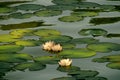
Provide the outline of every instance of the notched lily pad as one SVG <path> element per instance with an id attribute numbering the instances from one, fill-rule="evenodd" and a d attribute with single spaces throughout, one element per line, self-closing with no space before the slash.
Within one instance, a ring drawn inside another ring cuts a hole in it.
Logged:
<path id="1" fill-rule="evenodd" d="M 19 10 L 24 10 L 28 11 L 29 10 L 34 10 L 32 11 L 37 10 L 43 9 L 46 8 L 42 5 L 34 4 L 22 4 L 14 7 Z"/>
<path id="2" fill-rule="evenodd" d="M 36 30 L 33 34 L 34 34 L 41 37 L 47 37 L 55 35 L 60 35 L 62 33 L 56 30 L 50 29 L 38 29 L 40 30 Z"/>
<path id="3" fill-rule="evenodd" d="M 23 50 L 25 48 L 23 46 L 13 45 L 0 45 L 0 52 L 15 52 Z"/>
<path id="4" fill-rule="evenodd" d="M 107 31 L 103 29 L 96 28 L 92 28 L 90 29 L 83 29 L 78 32 L 80 35 L 86 36 L 91 35 L 95 37 L 99 36 L 103 36 L 107 35 Z"/>
<path id="5" fill-rule="evenodd" d="M 61 77 L 52 79 L 50 80 L 77 80 L 75 78 L 71 77 Z"/>
<path id="6" fill-rule="evenodd" d="M 2 24 L 0 28 L 0 29 L 5 30 L 18 29 L 31 28 L 33 28 L 43 26 L 51 26 L 51 24 L 44 24 L 44 22 L 42 21 L 33 21 L 29 22 L 25 22 L 17 24 L 9 24 L 5 25 L 4 23 L 4 25 Z"/>
<path id="7" fill-rule="evenodd" d="M 61 43 L 63 49 L 70 49 L 75 48 L 76 45 L 72 43 Z"/>
<path id="8" fill-rule="evenodd" d="M 0 7 L 0 13 L 9 13 L 15 11 L 15 9 L 14 8 L 6 7 Z"/>
<path id="9" fill-rule="evenodd" d="M 107 42 L 99 42 L 101 43 L 96 43 L 87 45 L 87 48 L 91 50 L 93 50 L 97 52 L 105 52 L 118 51 L 120 50 L 120 44 Z"/>
<path id="10" fill-rule="evenodd" d="M 24 70 L 29 69 L 29 71 L 36 71 L 41 70 L 46 68 L 46 65 L 40 64 L 41 63 L 29 62 L 25 62 L 27 63 L 22 63 L 15 66 L 13 67 L 17 70 L 24 71 Z"/>
<path id="11" fill-rule="evenodd" d="M 75 22 L 83 20 L 83 17 L 75 16 L 76 15 L 72 15 L 68 16 L 64 16 L 59 18 L 60 21 L 67 22 Z"/>
<path id="12" fill-rule="evenodd" d="M 92 18 L 89 23 L 91 23 L 95 25 L 106 24 L 110 23 L 114 23 L 120 21 L 120 17 L 101 17 L 97 18 Z"/>
<path id="13" fill-rule="evenodd" d="M 80 44 L 84 44 L 95 43 L 99 41 L 98 39 L 90 38 L 74 38 L 76 39 L 72 39 L 70 43 Z"/>
<path id="14" fill-rule="evenodd" d="M 44 42 L 49 41 L 53 41 L 57 43 L 61 43 L 68 42 L 72 39 L 72 37 L 64 35 L 59 35 L 57 36 L 52 36 L 40 38 L 40 41 Z"/>
<path id="15" fill-rule="evenodd" d="M 61 56 L 69 58 L 85 58 L 90 57 L 96 55 L 96 52 L 91 50 L 89 50 L 85 48 L 81 48 L 79 49 L 68 49 L 64 50 L 58 54 L 60 55 L 58 56 Z"/>
<path id="16" fill-rule="evenodd" d="M 120 62 L 115 62 L 113 63 L 108 63 L 106 66 L 113 69 L 117 69 L 120 70 Z"/>
<path id="17" fill-rule="evenodd" d="M 61 10 L 41 10 L 34 13 L 34 14 L 39 17 L 44 17 L 57 16 L 63 13 L 62 12 Z"/>
<path id="18" fill-rule="evenodd" d="M 71 72 L 80 70 L 80 68 L 75 66 L 71 66 L 65 67 L 60 66 L 56 69 L 59 71 L 64 72 Z"/>

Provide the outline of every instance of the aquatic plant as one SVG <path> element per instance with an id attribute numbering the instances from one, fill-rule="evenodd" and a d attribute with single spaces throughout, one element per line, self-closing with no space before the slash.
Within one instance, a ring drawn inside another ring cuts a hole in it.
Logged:
<path id="1" fill-rule="evenodd" d="M 62 59 L 58 62 L 60 66 L 66 67 L 71 65 L 72 64 L 72 60 L 70 59 Z"/>

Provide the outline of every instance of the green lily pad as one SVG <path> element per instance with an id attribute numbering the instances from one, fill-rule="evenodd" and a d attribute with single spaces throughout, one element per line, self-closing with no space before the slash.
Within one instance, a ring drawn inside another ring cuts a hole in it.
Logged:
<path id="1" fill-rule="evenodd" d="M 120 62 L 114 62 L 112 63 L 108 63 L 106 66 L 113 69 L 116 69 L 120 70 Z"/>
<path id="2" fill-rule="evenodd" d="M 60 59 L 59 57 L 53 56 L 38 56 L 40 57 L 36 57 L 35 56 L 34 61 L 37 62 L 44 64 L 57 64 Z"/>
<path id="3" fill-rule="evenodd" d="M 104 62 L 108 62 L 110 60 L 107 58 L 95 58 L 91 61 L 95 62 L 104 63 Z"/>
<path id="4" fill-rule="evenodd" d="M 83 79 L 91 77 L 94 77 L 99 74 L 97 71 L 87 70 L 78 70 L 80 71 L 76 71 L 68 72 L 68 75 L 72 75 L 74 77 L 79 80 L 79 79 Z"/>
<path id="5" fill-rule="evenodd" d="M 75 48 L 76 45 L 72 43 L 61 43 L 63 49 L 68 49 Z"/>
<path id="6" fill-rule="evenodd" d="M 46 8 L 42 5 L 34 4 L 22 4 L 18 6 L 15 6 L 16 9 L 20 10 L 24 10 L 28 11 L 29 10 L 34 10 L 32 11 L 37 10 L 43 9 Z"/>
<path id="7" fill-rule="evenodd" d="M 72 12 L 71 15 L 83 17 L 91 17 L 99 15 L 98 14 L 98 12 L 92 12 L 84 11 L 81 11 L 77 12 Z"/>
<path id="8" fill-rule="evenodd" d="M 116 11 L 120 11 L 120 6 L 118 5 L 116 5 L 115 8 Z"/>
<path id="9" fill-rule="evenodd" d="M 10 24 L 4 25 L 6 24 L 2 25 L 1 25 L 0 29 L 5 30 L 18 29 L 29 28 L 33 28 L 43 26 L 49 26 L 47 25 L 52 26 L 49 24 L 44 24 L 44 22 L 42 21 L 32 21 L 30 22 L 25 22 L 17 24 Z"/>
<path id="10" fill-rule="evenodd" d="M 90 20 L 90 24 L 91 23 L 95 25 L 106 24 L 110 23 L 114 23 L 120 21 L 120 17 L 100 17 L 98 18 L 93 18 Z"/>
<path id="11" fill-rule="evenodd" d="M 102 5 L 99 7 L 103 10 L 101 11 L 108 11 L 106 12 L 114 11 L 115 10 L 115 6 L 113 5 Z"/>
<path id="12" fill-rule="evenodd" d="M 23 53 L 19 53 L 17 54 L 13 53 L 9 54 L 8 52 L 8 54 L 4 53 L 2 54 L 0 54 L 0 61 L 5 62 L 16 63 L 25 62 L 29 60 L 32 60 L 32 56 L 28 54 Z"/>
<path id="13" fill-rule="evenodd" d="M 120 37 L 120 36 L 119 32 L 118 34 L 112 33 L 108 34 L 107 33 L 106 37 L 111 38 L 116 37 Z"/>
<path id="14" fill-rule="evenodd" d="M 70 66 L 64 67 L 60 66 L 56 69 L 59 71 L 64 72 L 69 72 L 76 71 L 80 70 L 80 68 L 75 66 Z"/>
<path id="15" fill-rule="evenodd" d="M 10 17 L 7 15 L 0 15 L 0 20 L 8 20 Z"/>
<path id="16" fill-rule="evenodd" d="M 75 22 L 83 20 L 83 17 L 75 16 L 76 15 L 73 15 L 69 16 L 64 16 L 59 18 L 60 21 L 67 22 Z"/>
<path id="17" fill-rule="evenodd" d="M 74 38 L 76 39 L 72 39 L 71 42 L 71 43 L 80 44 L 84 44 L 95 43 L 99 41 L 98 39 L 90 38 Z"/>
<path id="18" fill-rule="evenodd" d="M 77 80 L 75 78 L 71 77 L 61 77 L 52 79 L 50 80 Z"/>
<path id="19" fill-rule="evenodd" d="M 62 12 L 61 10 L 41 10 L 34 13 L 34 14 L 39 17 L 44 17 L 57 16 L 63 13 Z"/>
<path id="20" fill-rule="evenodd" d="M 91 77 L 89 78 L 84 79 L 86 80 L 109 80 L 107 78 L 103 77 Z"/>
<path id="21" fill-rule="evenodd" d="M 15 9 L 8 7 L 0 7 L 0 13 L 9 13 L 15 11 Z"/>
<path id="22" fill-rule="evenodd" d="M 58 54 L 60 55 L 58 56 L 61 56 L 69 58 L 83 58 L 90 57 L 96 55 L 96 52 L 94 51 L 89 50 L 85 48 L 80 48 L 82 49 L 68 49 L 64 50 Z"/>
<path id="23" fill-rule="evenodd" d="M 23 50 L 25 48 L 23 46 L 13 45 L 0 45 L 0 52 L 15 52 Z"/>
<path id="24" fill-rule="evenodd" d="M 99 42 L 101 43 L 96 43 L 87 45 L 87 48 L 91 50 L 93 50 L 97 52 L 105 52 L 118 51 L 120 50 L 120 44 L 113 43 L 107 42 Z"/>
<path id="25" fill-rule="evenodd" d="M 63 35 L 59 35 L 57 36 L 52 36 L 40 38 L 40 41 L 44 42 L 49 41 L 53 41 L 57 43 L 61 43 L 68 42 L 72 39 L 72 37 Z"/>
<path id="26" fill-rule="evenodd" d="M 36 40 L 28 39 L 30 40 L 19 40 L 15 42 L 16 45 L 27 46 L 25 47 L 30 46 L 28 47 L 36 46 L 40 45 L 40 42 Z"/>
<path id="27" fill-rule="evenodd" d="M 47 37 L 55 35 L 60 35 L 61 33 L 59 31 L 51 29 L 38 29 L 40 30 L 36 30 L 33 34 L 34 34 L 41 37 Z"/>
<path id="28" fill-rule="evenodd" d="M 14 42 L 18 40 L 19 39 L 13 39 L 11 35 L 7 34 L 0 34 L 0 42 Z"/>
<path id="29" fill-rule="evenodd" d="M 17 38 L 15 39 L 19 38 L 18 39 L 23 37 L 24 36 L 29 36 L 34 35 L 31 33 L 35 30 L 27 29 L 19 29 L 15 30 L 10 31 L 9 35 L 10 34 L 12 38 Z"/>
<path id="30" fill-rule="evenodd" d="M 18 13 L 13 13 L 9 15 L 11 18 L 22 19 L 29 18 L 33 16 L 33 14 L 31 13 L 26 13 L 22 14 L 21 12 L 16 12 Z"/>
<path id="31" fill-rule="evenodd" d="M 95 37 L 98 36 L 103 36 L 107 35 L 107 31 L 103 29 L 97 28 L 92 28 L 90 29 L 83 29 L 78 32 L 80 35 L 86 36 L 91 35 Z"/>
<path id="32" fill-rule="evenodd" d="M 27 63 L 22 63 L 15 66 L 13 67 L 17 70 L 24 71 L 24 70 L 29 69 L 29 71 L 36 71 L 41 70 L 46 68 L 46 65 L 40 64 L 41 63 L 29 62 L 25 62 Z"/>

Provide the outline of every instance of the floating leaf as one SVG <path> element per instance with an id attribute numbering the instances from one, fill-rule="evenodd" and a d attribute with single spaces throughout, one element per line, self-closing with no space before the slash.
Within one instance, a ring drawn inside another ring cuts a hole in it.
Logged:
<path id="1" fill-rule="evenodd" d="M 64 50 L 58 54 L 60 55 L 58 56 L 61 56 L 69 58 L 83 58 L 90 57 L 96 55 L 96 52 L 89 50 L 85 48 L 80 48 L 82 49 L 68 49 Z"/>
<path id="2" fill-rule="evenodd" d="M 34 60 L 34 61 L 44 64 L 57 64 L 60 59 L 59 57 L 53 56 L 37 56 L 39 57 L 35 57 Z"/>
<path id="3" fill-rule="evenodd" d="M 95 37 L 98 36 L 103 36 L 107 35 L 107 31 L 103 29 L 96 28 L 92 28 L 90 29 L 83 29 L 78 32 L 79 34 L 84 36 L 91 35 Z"/>
<path id="4" fill-rule="evenodd" d="M 39 17 L 45 17 L 56 16 L 62 14 L 62 11 L 60 10 L 41 10 L 36 12 L 35 11 L 35 15 Z"/>
<path id="5" fill-rule="evenodd" d="M 25 48 L 23 46 L 13 45 L 0 45 L 0 52 L 15 52 L 23 50 Z"/>
<path id="6" fill-rule="evenodd" d="M 18 29 L 29 28 L 33 28 L 43 26 L 49 26 L 47 25 L 52 26 L 49 24 L 42 24 L 45 22 L 41 21 L 32 21 L 30 22 L 25 22 L 17 24 L 13 24 L 1 25 L 1 28 L 0 29 L 5 30 Z"/>
<path id="7" fill-rule="evenodd" d="M 0 13 L 9 13 L 15 11 L 15 9 L 8 7 L 0 7 Z"/>
<path id="8" fill-rule="evenodd" d="M 6 20 L 10 18 L 8 15 L 0 15 L 0 20 Z"/>
<path id="9" fill-rule="evenodd" d="M 34 4 L 22 4 L 14 7 L 19 10 L 27 10 L 25 11 L 32 10 L 38 10 L 46 8 L 42 5 Z"/>
<path id="10" fill-rule="evenodd" d="M 0 42 L 14 42 L 18 40 L 19 39 L 13 39 L 11 35 L 7 34 L 0 34 Z"/>
<path id="11" fill-rule="evenodd" d="M 31 46 L 36 46 L 40 45 L 40 42 L 36 40 L 30 40 L 32 39 L 28 40 L 19 40 L 14 43 L 17 45 L 26 46 L 33 47 Z"/>
<path id="12" fill-rule="evenodd" d="M 49 41 L 53 41 L 57 43 L 62 43 L 70 41 L 72 38 L 73 37 L 63 35 L 59 35 L 57 36 L 52 36 L 40 38 L 40 41 L 44 42 Z"/>
<path id="13" fill-rule="evenodd" d="M 115 37 L 120 37 L 120 34 L 110 33 L 111 34 L 107 34 L 106 37 L 110 38 Z"/>
<path id="14" fill-rule="evenodd" d="M 107 78 L 101 77 L 91 77 L 89 78 L 84 79 L 86 80 L 109 80 Z"/>
<path id="15" fill-rule="evenodd" d="M 39 63 L 29 62 L 25 62 L 27 63 L 22 63 L 15 66 L 14 68 L 18 70 L 23 71 L 26 69 L 29 69 L 31 71 L 36 71 L 41 70 L 46 68 L 46 65 L 41 64 Z"/>
<path id="16" fill-rule="evenodd" d="M 107 42 L 102 42 L 98 43 L 90 44 L 86 47 L 89 49 L 93 50 L 97 52 L 105 52 L 118 51 L 120 50 L 120 44 L 113 43 Z"/>
<path id="17" fill-rule="evenodd" d="M 74 71 L 68 72 L 68 74 L 73 76 L 74 77 L 79 80 L 79 79 L 83 79 L 91 77 L 94 77 L 99 74 L 97 71 L 87 70 L 76 70 L 78 71 Z"/>
<path id="18" fill-rule="evenodd" d="M 42 37 L 49 37 L 55 35 L 60 35 L 61 33 L 59 31 L 51 29 L 40 29 L 38 30 L 37 30 L 33 33 L 36 35 Z"/>
<path id="19" fill-rule="evenodd" d="M 65 67 L 60 66 L 56 69 L 59 71 L 64 72 L 69 72 L 76 71 L 80 70 L 80 68 L 75 66 L 71 66 Z"/>
<path id="20" fill-rule="evenodd" d="M 120 62 L 115 62 L 113 63 L 108 63 L 106 66 L 113 69 L 117 69 L 120 70 Z"/>
<path id="21" fill-rule="evenodd" d="M 52 79 L 50 80 L 77 80 L 75 78 L 71 77 L 61 77 Z"/>
<path id="22" fill-rule="evenodd" d="M 18 13 L 13 13 L 9 15 L 11 18 L 23 19 L 32 17 L 34 15 L 31 13 L 26 13 L 22 14 L 21 12 L 16 12 Z"/>
<path id="23" fill-rule="evenodd" d="M 97 18 L 93 18 L 90 20 L 90 24 L 91 23 L 95 25 L 103 24 L 114 23 L 120 21 L 120 17 L 101 17 Z"/>
<path id="24" fill-rule="evenodd" d="M 28 54 L 22 53 L 17 54 L 13 53 L 9 54 L 8 52 L 8 54 L 4 53 L 2 54 L 0 54 L 0 61 L 5 62 L 17 63 L 22 62 L 26 62 L 28 60 L 32 60 L 32 56 Z"/>
<path id="25" fill-rule="evenodd" d="M 92 12 L 84 11 L 81 11 L 77 12 L 72 12 L 71 15 L 84 17 L 88 17 L 97 16 L 99 14 L 96 12 Z"/>
<path id="26" fill-rule="evenodd" d="M 62 48 L 67 49 L 71 48 L 75 48 L 76 45 L 72 43 L 73 44 L 69 43 L 62 43 L 61 46 L 62 44 Z"/>
<path id="27" fill-rule="evenodd" d="M 76 39 L 72 39 L 71 42 L 71 43 L 80 44 L 84 44 L 95 43 L 99 41 L 98 39 L 90 38 L 74 38 Z"/>
<path id="28" fill-rule="evenodd" d="M 64 16 L 59 18 L 60 21 L 67 22 L 75 22 L 83 20 L 83 18 L 81 17 L 76 16 L 72 15 L 70 16 Z"/>

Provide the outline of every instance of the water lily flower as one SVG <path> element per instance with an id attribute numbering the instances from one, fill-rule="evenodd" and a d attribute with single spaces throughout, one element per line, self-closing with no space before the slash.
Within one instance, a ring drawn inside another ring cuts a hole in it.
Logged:
<path id="1" fill-rule="evenodd" d="M 52 49 L 53 52 L 57 52 L 62 51 L 62 46 L 59 44 L 57 44 L 53 46 Z"/>
<path id="2" fill-rule="evenodd" d="M 49 41 L 44 44 L 42 46 L 44 50 L 48 50 L 48 51 L 52 50 L 52 47 L 56 44 L 52 41 Z"/>
<path id="3" fill-rule="evenodd" d="M 72 60 L 70 59 L 64 59 L 60 60 L 60 62 L 58 62 L 60 66 L 66 67 L 71 65 L 72 64 Z"/>

